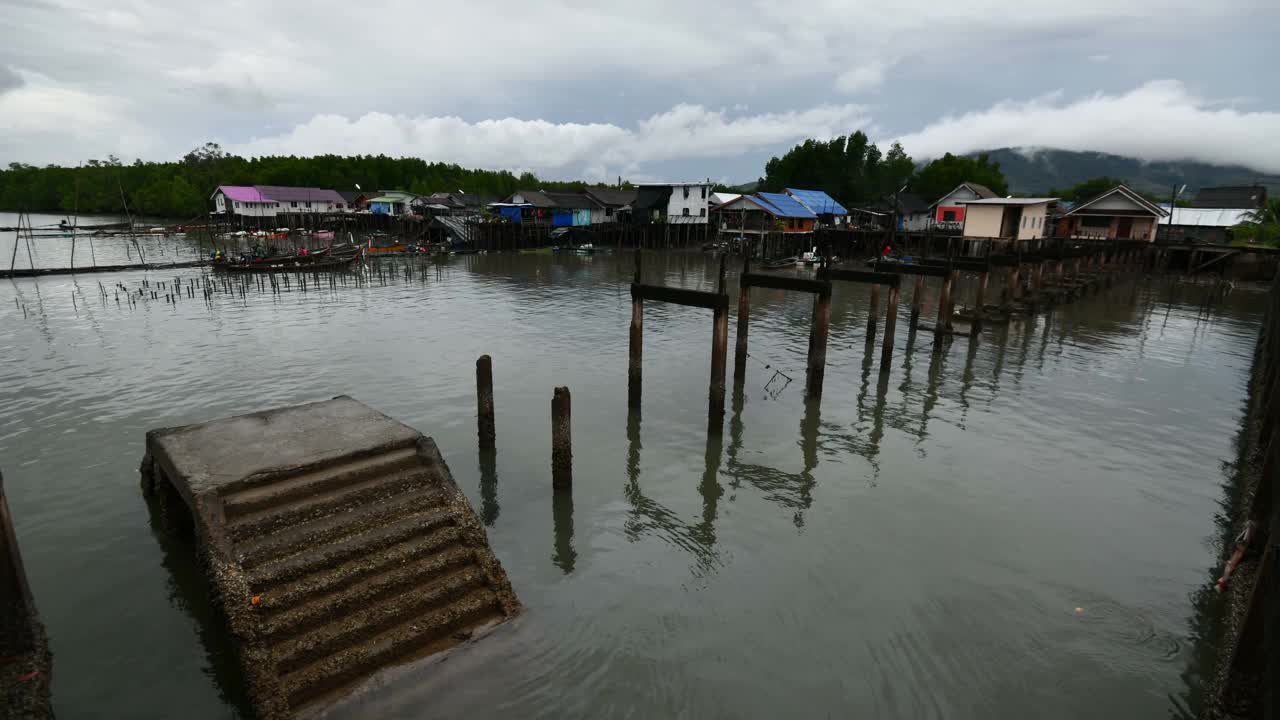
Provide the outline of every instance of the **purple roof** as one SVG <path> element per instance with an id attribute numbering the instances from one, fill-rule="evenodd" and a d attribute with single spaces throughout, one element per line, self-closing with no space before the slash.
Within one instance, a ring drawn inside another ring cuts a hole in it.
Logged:
<path id="1" fill-rule="evenodd" d="M 284 202 L 305 201 L 343 203 L 347 202 L 337 192 L 331 189 L 327 189 L 304 187 L 264 186 L 258 185 L 254 189 L 269 201 Z"/>
<path id="2" fill-rule="evenodd" d="M 260 193 L 257 188 L 246 186 L 224 186 L 218 186 L 215 192 L 221 192 L 228 198 L 234 201 L 247 202 L 266 202 L 267 200 Z"/>

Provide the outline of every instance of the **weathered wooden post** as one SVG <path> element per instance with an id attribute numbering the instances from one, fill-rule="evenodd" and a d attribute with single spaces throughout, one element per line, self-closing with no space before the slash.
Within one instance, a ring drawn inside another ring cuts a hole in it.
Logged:
<path id="1" fill-rule="evenodd" d="M 825 371 L 826 349 L 828 338 L 831 298 L 831 292 L 828 288 L 825 292 L 815 293 L 806 378 L 806 398 L 819 398 L 822 393 Z"/>
<path id="2" fill-rule="evenodd" d="M 979 280 L 976 292 L 975 307 L 971 326 L 973 334 L 976 336 L 982 329 L 985 313 L 985 302 L 989 279 L 989 270 L 983 270 L 979 275 Z"/>
<path id="3" fill-rule="evenodd" d="M 951 325 L 950 312 L 950 302 L 954 272 L 949 270 L 943 280 L 938 309 L 938 316 L 935 328 L 935 347 L 941 347 Z"/>
<path id="4" fill-rule="evenodd" d="M 723 423 L 726 386 L 725 381 L 727 358 L 728 310 L 727 305 L 716 307 L 713 311 L 713 327 L 711 373 L 709 391 L 708 428 L 709 432 L 721 432 Z M 726 256 L 721 254 L 718 279 L 718 292 L 723 295 L 725 287 L 725 270 Z"/>
<path id="5" fill-rule="evenodd" d="M 632 301 L 632 313 L 630 331 L 628 381 L 628 409 L 640 409 L 642 392 L 643 299 L 633 294 Z M 634 282 L 638 285 L 641 281 L 641 250 L 637 246 L 635 260 L 635 269 Z"/>
<path id="6" fill-rule="evenodd" d="M 571 402 L 569 387 L 561 386 L 555 388 L 551 406 L 552 422 L 552 462 L 553 488 L 557 490 L 565 490 L 572 487 Z"/>
<path id="7" fill-rule="evenodd" d="M 915 279 L 912 297 L 912 303 L 911 312 L 909 320 L 909 329 L 913 332 L 916 330 L 922 305 L 923 295 L 925 287 L 925 279 L 923 275 L 917 275 Z"/>
<path id="8" fill-rule="evenodd" d="M 879 284 L 873 284 L 870 289 L 866 342 L 870 344 L 874 343 L 877 329 L 879 297 L 880 293 Z"/>
<path id="9" fill-rule="evenodd" d="M 888 290 L 885 329 L 885 333 L 882 348 L 881 365 L 880 369 L 881 373 L 888 373 L 891 367 L 895 338 L 899 299 L 899 284 L 892 284 Z"/>
<path id="10" fill-rule="evenodd" d="M 736 384 L 744 381 L 748 354 L 748 333 L 750 310 L 750 287 L 748 283 L 742 282 L 740 285 L 737 316 L 737 332 L 735 342 L 735 359 L 734 380 Z M 749 270 L 749 254 L 743 259 L 743 272 L 744 276 Z"/>
<path id="11" fill-rule="evenodd" d="M 495 431 L 492 368 L 491 358 L 488 354 L 480 356 L 476 363 L 476 372 L 478 411 L 478 428 L 479 446 L 481 450 L 490 450 L 495 448 Z"/>

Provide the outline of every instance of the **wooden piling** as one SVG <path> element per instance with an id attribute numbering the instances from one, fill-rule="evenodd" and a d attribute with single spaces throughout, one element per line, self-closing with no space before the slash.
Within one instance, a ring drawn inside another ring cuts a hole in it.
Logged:
<path id="1" fill-rule="evenodd" d="M 633 295 L 632 304 L 632 315 L 630 329 L 629 364 L 628 375 L 628 408 L 637 410 L 641 405 L 642 386 L 643 300 Z M 637 248 L 636 253 L 635 276 L 635 282 L 639 284 L 641 276 L 641 250 Z"/>
<path id="2" fill-rule="evenodd" d="M 912 298 L 912 304 L 909 322 L 909 328 L 913 333 L 917 328 L 922 305 L 923 295 L 925 287 L 925 279 L 923 275 L 916 275 Z"/>
<path id="3" fill-rule="evenodd" d="M 951 326 L 950 309 L 950 300 L 955 272 L 948 272 L 943 281 L 939 302 L 937 321 L 935 327 L 935 346 L 940 347 Z"/>
<path id="4" fill-rule="evenodd" d="M 495 431 L 492 368 L 491 358 L 488 354 L 480 356 L 476 363 L 476 372 L 478 411 L 478 430 L 479 446 L 481 450 L 491 450 L 495 448 Z"/>
<path id="5" fill-rule="evenodd" d="M 728 308 L 715 308 L 713 319 L 713 329 L 711 367 L 709 390 L 708 423 L 709 432 L 720 432 L 723 424 L 725 396 L 725 381 L 727 357 Z"/>
<path id="6" fill-rule="evenodd" d="M 868 321 L 866 337 L 866 342 L 870 344 L 874 343 L 877 328 L 879 297 L 879 285 L 873 284 L 870 290 L 868 314 Z"/>
<path id="7" fill-rule="evenodd" d="M 831 304 L 831 294 L 829 290 L 815 294 L 806 375 L 806 398 L 817 398 L 821 396 L 824 382 L 826 351 L 828 339 Z"/>
<path id="8" fill-rule="evenodd" d="M 553 487 L 557 490 L 565 490 L 572 487 L 571 402 L 569 387 L 561 386 L 555 388 L 551 406 L 552 422 L 552 463 Z"/>
<path id="9" fill-rule="evenodd" d="M 744 382 L 748 352 L 748 333 L 750 310 L 750 288 L 748 284 L 742 282 L 740 286 L 737 315 L 737 332 L 735 340 L 735 358 L 734 379 L 735 385 Z M 743 274 L 749 272 L 749 255 L 744 257 L 743 268 Z"/>
<path id="10" fill-rule="evenodd" d="M 975 335 L 981 331 L 985 312 L 986 296 L 989 280 L 990 271 L 984 271 L 979 274 L 979 280 L 976 292 L 975 306 L 973 314 L 972 326 L 972 330 Z"/>
<path id="11" fill-rule="evenodd" d="M 882 347 L 881 363 L 880 370 L 882 374 L 888 372 L 891 366 L 894 346 L 899 299 L 899 288 L 895 286 L 890 286 L 887 296 L 885 331 Z"/>

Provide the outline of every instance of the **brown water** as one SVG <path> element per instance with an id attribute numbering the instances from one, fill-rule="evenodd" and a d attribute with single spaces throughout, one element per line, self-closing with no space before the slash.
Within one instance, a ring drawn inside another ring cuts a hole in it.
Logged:
<path id="1" fill-rule="evenodd" d="M 802 399 L 810 298 L 771 290 L 753 293 L 751 361 L 743 395 L 732 398 L 722 442 L 705 436 L 711 313 L 651 303 L 646 309 L 644 417 L 627 418 L 626 381 L 629 261 L 612 256 L 490 255 L 455 258 L 405 279 L 283 293 L 116 305 L 111 287 L 172 279 L 172 271 L 0 282 L 0 459 L 34 591 L 53 643 L 55 708 L 61 717 L 224 718 L 238 714 L 239 682 L 188 547 L 152 529 L 136 476 L 146 430 L 347 393 L 434 436 L 477 511 L 528 612 L 509 630 L 361 707 L 369 717 L 1126 717 L 1167 717 L 1195 704 L 1194 595 L 1205 588 L 1219 553 L 1215 519 L 1227 480 L 1263 298 L 1262 291 L 1239 287 L 1220 305 L 1204 306 L 1206 289 L 1153 278 L 1121 285 L 1045 316 L 1020 320 L 933 355 L 927 333 L 910 342 L 903 307 L 893 369 L 884 379 L 864 354 L 866 289 L 839 286 L 833 304 L 825 395 L 819 405 Z M 572 505 L 551 502 L 549 405 L 554 385 L 573 389 L 575 484 Z M 493 355 L 499 447 L 495 464 L 482 466 L 475 444 L 474 360 Z M 710 290 L 714 262 L 694 253 L 646 259 L 646 281 Z"/>

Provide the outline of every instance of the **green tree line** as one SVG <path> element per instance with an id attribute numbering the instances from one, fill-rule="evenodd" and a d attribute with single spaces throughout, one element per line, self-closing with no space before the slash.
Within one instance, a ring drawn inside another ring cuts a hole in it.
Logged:
<path id="1" fill-rule="evenodd" d="M 212 210 L 210 197 L 217 185 L 275 185 L 320 187 L 338 190 L 406 190 L 421 194 L 462 191 L 501 199 L 520 189 L 572 190 L 587 187 L 587 183 L 540 180 L 531 173 L 467 169 L 457 165 L 381 155 L 293 157 L 283 156 L 245 158 L 225 153 L 218 145 L 210 143 L 192 151 L 179 161 L 122 163 L 112 155 L 105 160 L 90 160 L 78 167 L 50 166 L 40 167 L 15 162 L 0 172 L 0 209 L 11 211 L 100 214 L 131 212 L 137 214 L 178 219 L 195 218 Z"/>

